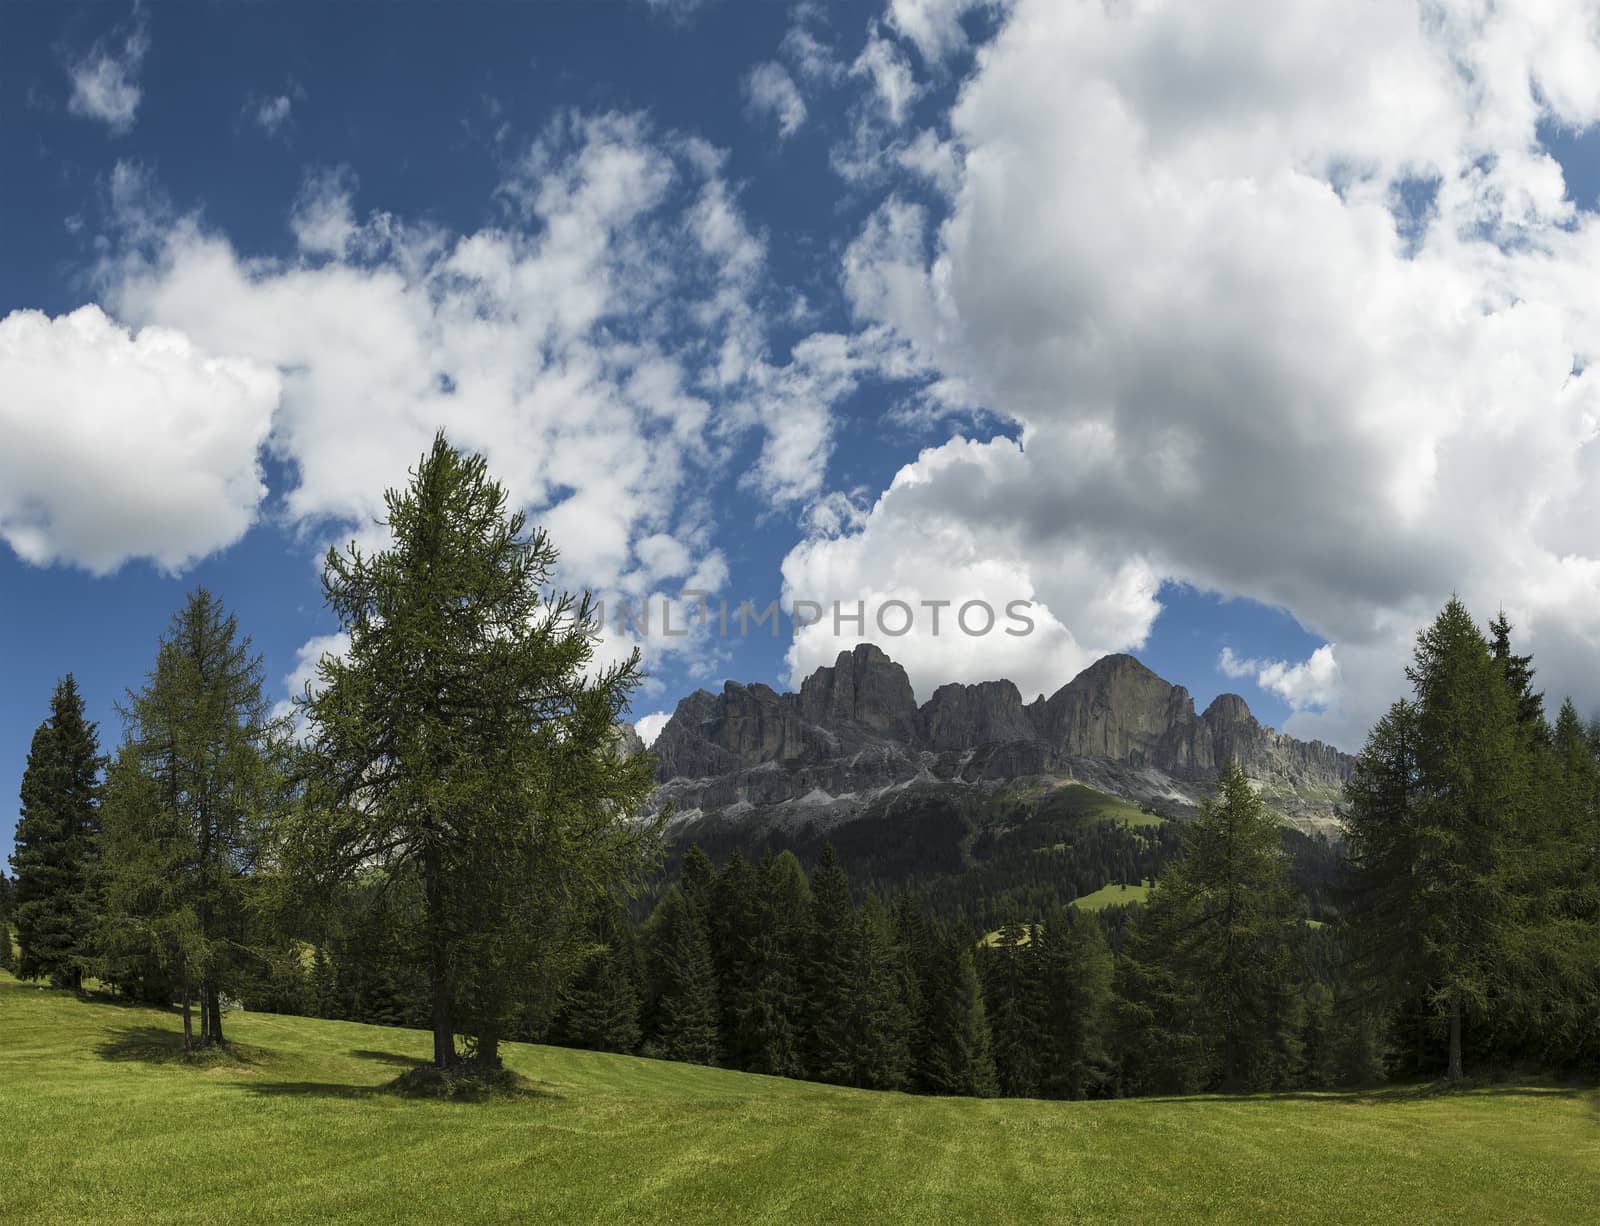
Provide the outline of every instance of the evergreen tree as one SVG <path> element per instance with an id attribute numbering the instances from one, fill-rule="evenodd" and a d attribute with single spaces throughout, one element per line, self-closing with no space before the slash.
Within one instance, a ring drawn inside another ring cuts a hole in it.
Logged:
<path id="1" fill-rule="evenodd" d="M 286 802 L 286 720 L 274 716 L 263 691 L 263 662 L 213 595 L 198 588 L 174 617 L 143 689 L 131 693 L 123 714 L 127 730 L 115 773 L 115 802 L 107 805 L 107 878 L 111 904 L 107 916 L 108 941 L 120 945 L 110 973 L 131 953 L 124 941 L 143 942 L 166 966 L 176 965 L 187 1025 L 191 991 L 199 995 L 202 1041 L 223 1043 L 222 999 L 236 994 L 250 955 L 247 890 L 266 844 L 269 826 Z"/>
<path id="2" fill-rule="evenodd" d="M 715 977 L 705 925 L 677 886 L 671 887 L 661 899 L 647 925 L 651 990 L 652 1040 L 650 1053 L 669 1059 L 704 1064 L 717 1064 L 720 1056 L 719 1013 L 715 989 Z"/>
<path id="3" fill-rule="evenodd" d="M 17 960 L 18 977 L 28 979 L 47 978 L 58 986 L 80 987 L 92 949 L 99 908 L 97 867 L 99 815 L 98 776 L 101 765 L 95 724 L 85 719 L 83 700 L 70 673 L 58 683 L 52 696 L 50 714 L 34 734 L 21 787 L 21 809 L 11 862 L 18 873 L 13 903 L 20 950 Z"/>
<path id="4" fill-rule="evenodd" d="M 562 1044 L 594 1050 L 627 1053 L 637 1052 L 641 1041 L 641 970 L 634 932 L 619 901 L 602 908 L 595 925 L 596 945 L 578 975 L 563 993 L 563 1006 L 557 1018 L 553 1038 Z"/>
<path id="5" fill-rule="evenodd" d="M 1413 664 L 1406 670 L 1415 694 L 1410 704 L 1398 704 L 1374 731 L 1351 779 L 1345 831 L 1350 851 L 1351 913 L 1374 978 L 1386 982 L 1397 1001 L 1420 997 L 1427 1017 L 1444 1029 L 1447 1074 L 1453 1081 L 1463 1077 L 1463 1024 L 1470 1013 L 1489 1019 L 1491 1003 L 1504 985 L 1503 962 L 1514 909 L 1515 843 L 1531 805 L 1527 732 L 1518 722 L 1518 703 L 1502 666 L 1458 599 L 1452 598 L 1431 625 L 1419 634 Z"/>
<path id="6" fill-rule="evenodd" d="M 700 922 L 709 932 L 714 904 L 716 877 L 715 867 L 702 848 L 697 844 L 691 846 L 685 854 L 679 882 L 686 901 Z"/>
<path id="7" fill-rule="evenodd" d="M 9 920 L 0 916 L 0 969 L 12 971 L 15 965 L 15 955 L 13 947 Z"/>
<path id="8" fill-rule="evenodd" d="M 813 1079 L 852 1085 L 855 1062 L 852 1051 L 857 1036 L 851 1032 L 851 999 L 864 985 L 857 980 L 862 971 L 862 934 L 857 928 L 851 903 L 849 885 L 831 843 L 824 843 L 820 861 L 810 880 L 812 903 L 810 945 L 805 962 L 807 1063 Z"/>
<path id="9" fill-rule="evenodd" d="M 720 1012 L 721 1047 L 730 1066 L 742 1069 L 755 1069 L 758 1056 L 758 1038 L 744 1023 L 754 1012 L 758 965 L 755 952 L 760 915 L 756 878 L 743 854 L 736 850 L 726 861 L 716 879 L 709 925 Z"/>
<path id="10" fill-rule="evenodd" d="M 1097 1094 L 1106 1089 L 1111 1077 L 1110 1033 L 1113 999 L 1113 959 L 1098 917 L 1073 907 L 1059 907 L 1053 910 L 1032 943 L 1038 960 L 1044 1009 L 1042 1091 L 1048 1095 L 1077 1100 Z"/>
<path id="11" fill-rule="evenodd" d="M 989 1027 L 969 934 L 959 930 L 935 930 L 931 935 L 920 983 L 922 1000 L 921 1049 L 913 1076 L 917 1087 L 934 1094 L 988 1096 L 996 1092 L 995 1070 L 991 1053 Z"/>
<path id="12" fill-rule="evenodd" d="M 756 922 L 752 938 L 750 987 L 746 1009 L 738 1024 L 748 1035 L 751 1071 L 798 1078 L 805 1075 L 806 1015 L 803 967 L 809 949 L 812 903 L 808 881 L 796 857 L 788 850 L 775 856 L 770 849 L 764 854 L 756 876 Z"/>
<path id="13" fill-rule="evenodd" d="M 1600 870 L 1600 772 L 1574 705 L 1564 702 L 1551 736 L 1549 752 L 1535 756 L 1544 785 L 1516 856 L 1512 921 L 1507 926 L 1502 999 L 1509 1049 L 1497 1053 L 1502 1059 L 1535 1057 L 1548 1068 L 1592 1072 L 1600 1069 Z"/>
<path id="14" fill-rule="evenodd" d="M 1032 942 L 1032 932 L 1019 923 L 1010 921 L 998 931 L 993 946 L 980 949 L 978 963 L 989 1027 L 998 1094 L 1009 1097 L 1037 1097 L 1041 1093 L 1046 1016 L 1038 953 Z"/>
<path id="15" fill-rule="evenodd" d="M 351 640 L 347 656 L 321 659 L 317 685 L 301 699 L 310 737 L 307 816 L 290 831 L 285 853 L 300 875 L 317 881 L 349 876 L 370 865 L 416 875 L 421 891 L 419 963 L 427 968 L 435 1065 L 456 1063 L 455 1033 L 465 1033 L 480 1063 L 493 1067 L 506 1028 L 556 1004 L 561 983 L 581 962 L 587 943 L 584 925 L 592 902 L 635 876 L 646 862 L 656 827 L 635 820 L 653 785 L 651 759 L 615 753 L 615 723 L 640 679 L 638 656 L 591 674 L 593 604 L 588 596 L 544 595 L 558 555 L 545 534 L 508 509 L 505 489 L 489 477 L 482 456 L 461 456 L 439 434 L 406 488 L 386 494 L 391 546 L 370 556 L 355 545 L 328 554 L 324 574 L 324 595 Z"/>
<path id="16" fill-rule="evenodd" d="M 1303 912 L 1290 887 L 1274 816 L 1266 809 L 1235 760 L 1222 767 L 1216 792 L 1185 831 L 1185 854 L 1154 886 L 1127 947 L 1129 1000 L 1138 1009 L 1135 1043 L 1153 1050 L 1147 1059 L 1178 1060 L 1162 1072 L 1184 1084 L 1215 1085 L 1227 1090 L 1276 1088 L 1287 1083 L 1299 1062 L 1297 988 L 1292 947 L 1303 931 Z"/>
<path id="17" fill-rule="evenodd" d="M 1532 741 L 1543 743 L 1548 741 L 1549 731 L 1544 715 L 1543 693 L 1534 691 L 1532 685 L 1535 672 L 1531 655 L 1519 655 L 1512 652 L 1511 635 L 1512 627 L 1503 610 L 1490 625 L 1490 639 L 1491 651 L 1512 697 L 1517 724 Z"/>

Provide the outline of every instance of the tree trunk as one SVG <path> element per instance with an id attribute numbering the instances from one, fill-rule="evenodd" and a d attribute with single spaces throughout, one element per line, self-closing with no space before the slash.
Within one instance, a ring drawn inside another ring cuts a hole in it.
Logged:
<path id="1" fill-rule="evenodd" d="M 202 981 L 199 992 L 200 1032 L 201 1047 L 207 1046 L 211 1042 L 210 1015 L 208 1007 L 208 989 L 206 983 Z"/>
<path id="2" fill-rule="evenodd" d="M 475 1057 L 476 1063 L 487 1069 L 498 1069 L 502 1067 L 502 1063 L 498 1053 L 498 1034 L 479 1034 Z"/>
<path id="3" fill-rule="evenodd" d="M 1461 1024 L 1461 1004 L 1458 992 L 1453 992 L 1450 999 L 1449 1032 L 1448 1078 L 1452 1083 L 1460 1082 L 1463 1078 Z"/>
<path id="4" fill-rule="evenodd" d="M 215 987 L 211 987 L 208 994 L 207 1007 L 209 1014 L 210 1035 L 212 1043 L 221 1046 L 224 1042 L 221 1017 L 220 998 L 220 990 Z"/>
<path id="5" fill-rule="evenodd" d="M 428 916 L 428 957 L 431 1003 L 431 1025 L 434 1043 L 433 1063 L 440 1068 L 448 1067 L 456 1062 L 451 1015 L 450 987 L 447 967 L 448 951 L 444 933 L 441 869 L 437 851 L 429 847 L 424 856 L 424 887 Z"/>
<path id="6" fill-rule="evenodd" d="M 193 1041 L 190 1005 L 191 1001 L 191 994 L 187 959 L 183 958 L 181 964 L 182 968 L 181 973 L 182 1010 L 184 1037 L 184 1051 L 186 1056 L 191 1055 L 193 1050 Z"/>

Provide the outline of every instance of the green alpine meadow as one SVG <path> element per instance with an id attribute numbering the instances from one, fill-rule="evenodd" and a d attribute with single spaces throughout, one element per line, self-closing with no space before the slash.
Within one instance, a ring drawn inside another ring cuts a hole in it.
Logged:
<path id="1" fill-rule="evenodd" d="M 19 1223 L 240 1221 L 463 1222 L 741 1221 L 746 1222 L 1288 1222 L 1587 1221 L 1600 1194 L 1600 1103 L 1592 1090 L 1535 1081 L 1485 1084 L 1446 1094 L 1434 1083 L 1378 1090 L 1079 1102 L 929 1097 L 855 1090 L 658 1060 L 512 1043 L 503 1053 L 519 1084 L 476 1102 L 410 1098 L 395 1090 L 396 1073 L 429 1060 L 428 1032 L 255 1013 L 234 1015 L 228 1054 L 186 1063 L 174 1014 L 25 985 L 0 971 L 0 1069 L 8 1152 L 0 1220 Z"/>

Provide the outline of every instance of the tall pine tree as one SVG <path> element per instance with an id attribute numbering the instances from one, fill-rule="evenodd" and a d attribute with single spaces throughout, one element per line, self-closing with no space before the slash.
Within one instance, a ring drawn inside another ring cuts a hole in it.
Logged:
<path id="1" fill-rule="evenodd" d="M 1230 759 L 1220 771 L 1217 790 L 1184 833 L 1184 856 L 1158 880 L 1128 942 L 1126 987 L 1138 1022 L 1132 1042 L 1146 1051 L 1142 1059 L 1174 1061 L 1161 1075 L 1176 1078 L 1178 1085 L 1153 1088 L 1221 1088 L 1227 1090 L 1276 1088 L 1288 1083 L 1298 1063 L 1299 992 L 1292 946 L 1303 933 L 1303 907 L 1292 894 L 1274 815 L 1266 809 L 1236 761 Z"/>
<path id="2" fill-rule="evenodd" d="M 34 734 L 21 787 L 21 809 L 11 861 L 17 873 L 13 905 L 18 936 L 17 974 L 26 979 L 46 978 L 59 986 L 80 987 L 92 952 L 99 911 L 97 866 L 99 817 L 98 776 L 101 765 L 95 724 L 85 718 L 83 699 L 70 673 L 58 683 L 51 699 L 50 714 Z"/>
<path id="3" fill-rule="evenodd" d="M 188 1030 L 191 992 L 199 998 L 202 1041 L 224 1042 L 222 1002 L 251 970 L 248 905 L 251 879 L 267 846 L 271 824 L 287 805 L 286 720 L 275 715 L 263 692 L 263 661 L 218 600 L 204 588 L 194 591 L 173 618 L 144 687 L 131 694 L 122 712 L 126 727 L 107 808 L 108 884 L 111 902 L 106 925 L 122 939 L 131 934 L 147 934 L 151 950 L 177 971 Z"/>
<path id="4" fill-rule="evenodd" d="M 1370 736 L 1349 786 L 1345 833 L 1349 850 L 1351 921 L 1374 974 L 1400 1002 L 1409 1001 L 1443 1033 L 1446 1073 L 1454 1081 L 1464 1076 L 1464 1028 L 1471 1015 L 1490 1022 L 1492 1003 L 1505 984 L 1503 958 L 1514 911 L 1515 845 L 1532 803 L 1528 733 L 1507 670 L 1459 600 L 1452 598 L 1419 638 L 1407 676 L 1413 688 L 1412 701 L 1396 705 Z"/>

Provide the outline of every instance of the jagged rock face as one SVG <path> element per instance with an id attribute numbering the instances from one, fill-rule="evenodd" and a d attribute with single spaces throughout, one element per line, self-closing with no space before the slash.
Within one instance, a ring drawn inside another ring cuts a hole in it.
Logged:
<path id="1" fill-rule="evenodd" d="M 1095 662 L 1050 698 L 1036 714 L 1040 732 L 1049 743 L 1067 756 L 1113 759 L 1135 765 L 1163 765 L 1162 759 L 1175 756 L 1170 732 L 1194 720 L 1193 704 L 1185 688 L 1167 683 L 1130 655 L 1112 655 Z"/>
<path id="2" fill-rule="evenodd" d="M 700 690 L 683 699 L 653 747 L 660 761 L 661 796 L 686 810 L 746 815 L 752 807 L 787 814 L 783 820 L 845 820 L 883 790 L 912 784 L 969 788 L 1036 776 L 1076 779 L 1138 802 L 1192 807 L 1228 756 L 1236 757 L 1278 810 L 1307 826 L 1331 820 L 1334 802 L 1354 760 L 1327 745 L 1296 741 L 1258 723 L 1239 695 L 1221 695 L 1198 717 L 1188 691 L 1163 680 L 1131 656 L 1113 655 L 1094 663 L 1049 698 L 1024 706 L 1016 686 L 1007 680 L 941 686 L 919 710 L 905 671 L 875 646 L 863 643 L 804 680 L 799 694 L 780 694 L 765 685 L 728 682 L 719 696 Z"/>
<path id="3" fill-rule="evenodd" d="M 645 747 L 635 727 L 632 723 L 623 722 L 616 725 L 616 741 L 615 752 L 623 756 L 630 756 L 644 751 Z"/>
<path id="4" fill-rule="evenodd" d="M 1034 741 L 1039 733 L 1024 709 L 1019 691 L 1012 682 L 1001 680 L 970 685 L 950 684 L 940 687 L 920 712 L 924 732 L 923 743 L 932 750 L 960 750 L 1015 741 Z"/>
<path id="5" fill-rule="evenodd" d="M 853 723 L 900 740 L 916 742 L 921 725 L 914 694 L 905 670 L 874 645 L 863 643 L 850 652 L 841 652 L 832 668 L 820 668 L 803 682 L 799 697 L 800 714 L 810 723 L 831 727 Z"/>

